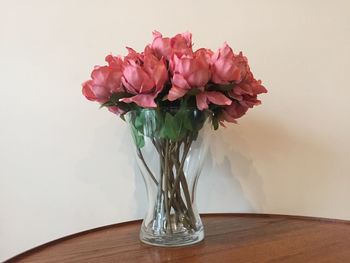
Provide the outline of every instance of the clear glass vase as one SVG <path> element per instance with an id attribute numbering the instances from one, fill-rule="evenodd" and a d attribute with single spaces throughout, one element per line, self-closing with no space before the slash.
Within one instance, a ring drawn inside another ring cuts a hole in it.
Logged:
<path id="1" fill-rule="evenodd" d="M 125 116 L 130 128 L 135 144 L 137 162 L 146 184 L 149 206 L 146 216 L 142 224 L 140 234 L 140 240 L 145 243 L 158 246 L 183 246 L 200 242 L 204 237 L 204 229 L 196 205 L 196 186 L 203 165 L 203 161 L 206 154 L 208 141 L 206 136 L 210 130 L 211 112 L 188 108 L 174 109 L 168 108 L 166 109 L 142 109 L 128 112 Z"/>

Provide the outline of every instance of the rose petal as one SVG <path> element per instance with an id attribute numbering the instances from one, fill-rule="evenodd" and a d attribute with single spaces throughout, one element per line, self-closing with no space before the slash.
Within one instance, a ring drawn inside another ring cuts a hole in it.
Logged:
<path id="1" fill-rule="evenodd" d="M 169 101 L 173 101 L 178 99 L 184 96 L 188 91 L 187 89 L 184 89 L 173 85 L 171 89 L 169 91 L 167 98 Z"/>
<path id="2" fill-rule="evenodd" d="M 207 97 L 205 93 L 206 92 L 202 92 L 196 95 L 196 103 L 199 110 L 203 110 L 208 108 Z"/>
<path id="3" fill-rule="evenodd" d="M 118 107 L 116 106 L 111 106 L 107 108 L 109 109 L 108 110 L 113 113 L 118 115 L 123 113 L 125 112 Z"/>
<path id="4" fill-rule="evenodd" d="M 175 73 L 172 80 L 173 86 L 175 86 L 179 88 L 186 89 L 190 89 L 190 86 L 184 77 L 180 74 Z"/>
<path id="5" fill-rule="evenodd" d="M 85 82 L 81 85 L 83 86 L 82 91 L 83 95 L 89 100 L 91 101 L 95 101 L 96 100 L 96 96 L 95 95 L 92 91 L 91 88 L 91 84 L 94 82 L 91 80 L 89 80 Z"/>
<path id="6" fill-rule="evenodd" d="M 203 69 L 195 71 L 187 77 L 187 79 L 190 85 L 194 87 L 202 87 L 206 84 L 207 84 L 210 78 L 210 73 L 208 69 Z"/>
<path id="7" fill-rule="evenodd" d="M 152 108 L 157 107 L 157 104 L 154 102 L 155 96 L 154 94 L 139 94 L 132 97 L 119 99 L 121 100 L 120 101 L 127 103 L 131 103 L 133 102 L 137 104 L 138 106 L 148 108 Z"/>
<path id="8" fill-rule="evenodd" d="M 214 104 L 219 105 L 229 105 L 233 102 L 223 94 L 219 92 L 215 91 L 207 91 L 206 93 L 205 91 L 208 100 Z"/>
<path id="9" fill-rule="evenodd" d="M 224 108 L 223 112 L 222 110 L 222 114 L 221 118 L 229 122 L 233 122 L 236 123 L 236 119 L 240 118 L 241 117 L 247 112 L 248 108 L 240 104 L 240 103 L 235 102 L 230 105 Z"/>
<path id="10" fill-rule="evenodd" d="M 169 38 L 163 38 L 161 33 L 157 31 L 155 31 L 153 32 L 153 36 L 154 38 L 152 44 L 151 42 L 151 47 L 158 58 L 164 57 L 169 60 L 172 54 L 172 51 Z"/>

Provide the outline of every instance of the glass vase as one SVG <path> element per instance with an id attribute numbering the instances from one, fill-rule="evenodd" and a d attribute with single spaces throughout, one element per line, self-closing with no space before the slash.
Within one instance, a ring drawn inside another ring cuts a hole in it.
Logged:
<path id="1" fill-rule="evenodd" d="M 125 116 L 130 128 L 135 146 L 137 163 L 144 179 L 147 191 L 149 206 L 140 231 L 140 240 L 145 243 L 157 246 L 182 246 L 194 244 L 204 239 L 204 229 L 196 205 L 196 187 L 202 168 L 207 149 L 207 135 L 210 130 L 211 112 L 185 108 L 175 109 L 168 108 L 166 109 L 141 109 L 128 112 Z"/>

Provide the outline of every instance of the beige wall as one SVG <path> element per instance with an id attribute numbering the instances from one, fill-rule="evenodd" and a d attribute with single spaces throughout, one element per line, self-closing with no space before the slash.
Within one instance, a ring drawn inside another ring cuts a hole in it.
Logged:
<path id="1" fill-rule="evenodd" d="M 158 29 L 168 36 L 188 29 L 193 32 L 195 47 L 205 46 L 216 50 L 226 39 L 236 50 L 243 50 L 249 58 L 251 66 L 257 77 L 263 79 L 270 92 L 262 97 L 263 105 L 253 110 L 237 125 L 233 125 L 213 135 L 210 155 L 198 188 L 200 212 L 258 212 L 291 214 L 350 219 L 350 102 L 349 76 L 350 62 L 350 1 L 282 0 L 252 1 L 160 1 L 88 1 L 84 0 L 68 1 L 1 1 L 0 2 L 0 92 L 0 261 L 31 247 L 74 232 L 143 216 L 146 205 L 143 183 L 135 168 L 125 125 L 112 115 L 82 98 L 80 83 L 87 78 L 93 65 L 102 62 L 107 53 L 125 53 L 123 46 L 128 45 L 140 50 L 151 38 L 151 30 Z"/>

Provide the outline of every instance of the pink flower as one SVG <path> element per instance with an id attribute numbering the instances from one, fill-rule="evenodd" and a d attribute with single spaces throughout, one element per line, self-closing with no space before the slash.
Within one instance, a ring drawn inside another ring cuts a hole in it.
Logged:
<path id="1" fill-rule="evenodd" d="M 220 120 L 221 122 L 224 121 L 236 123 L 236 119 L 240 118 L 241 117 L 247 112 L 248 108 L 235 101 L 233 101 L 231 105 L 224 107 Z"/>
<path id="2" fill-rule="evenodd" d="M 96 66 L 94 70 L 92 71 L 91 76 L 92 79 L 87 81 L 83 83 L 83 87 L 82 92 L 85 97 L 89 100 L 98 102 L 103 103 L 109 100 L 110 97 L 113 93 L 124 92 L 121 82 L 122 73 L 120 68 L 115 68 L 108 66 Z"/>
<path id="3" fill-rule="evenodd" d="M 261 104 L 261 101 L 257 99 L 257 95 L 263 93 L 267 92 L 266 88 L 262 85 L 260 80 L 256 80 L 250 70 L 248 65 L 246 69 L 247 71 L 244 77 L 240 83 L 236 84 L 232 90 L 228 92 L 233 101 L 231 105 L 223 108 L 221 119 L 230 122 L 236 122 L 236 119 L 240 118 L 246 113 L 249 108 L 252 108 L 257 105 Z"/>
<path id="4" fill-rule="evenodd" d="M 253 75 L 249 68 L 247 69 L 249 70 L 246 74 L 243 80 L 239 83 L 230 91 L 228 93 L 230 97 L 240 102 L 240 104 L 250 108 L 261 103 L 258 99 L 257 101 L 257 95 L 263 93 L 267 93 L 267 89 L 262 85 L 260 80 L 256 80 Z"/>
<path id="5" fill-rule="evenodd" d="M 223 47 L 218 50 L 211 58 L 212 66 L 212 82 L 219 84 L 227 84 L 233 81 L 237 81 L 241 79 L 241 66 L 243 55 L 237 59 L 232 50 L 227 43 L 224 43 Z"/>
<path id="6" fill-rule="evenodd" d="M 107 107 L 109 111 L 119 114 L 135 109 L 135 103 L 138 107 L 145 108 L 164 107 L 168 105 L 176 107 L 187 101 L 191 107 L 195 97 L 196 105 L 199 110 L 210 108 L 215 112 L 215 128 L 217 119 L 222 125 L 224 121 L 235 122 L 251 108 L 261 103 L 258 98 L 259 94 L 268 92 L 260 80 L 256 80 L 250 70 L 247 59 L 242 53 L 235 54 L 230 46 L 226 43 L 214 53 L 212 50 L 203 48 L 192 51 L 192 35 L 188 32 L 178 34 L 172 37 L 163 37 L 161 33 L 154 31 L 152 43 L 146 46 L 143 52 L 138 53 L 134 49 L 127 47 L 128 53 L 125 57 L 109 55 L 106 58 L 108 65 L 95 67 L 91 74 L 91 79 L 83 83 L 82 92 L 87 99 L 98 102 Z"/>
<path id="7" fill-rule="evenodd" d="M 183 55 L 189 55 L 193 54 L 192 47 L 192 37 L 191 33 L 187 32 L 180 34 L 178 34 L 172 38 L 163 38 L 162 34 L 157 31 L 153 32 L 154 39 L 150 46 L 153 50 L 155 54 L 159 59 L 163 57 L 169 60 L 175 54 L 180 57 Z"/>
<path id="8" fill-rule="evenodd" d="M 242 81 L 240 80 L 244 79 L 247 73 L 251 71 L 250 70 L 248 63 L 248 59 L 240 52 L 237 56 L 236 54 L 234 58 L 237 68 L 238 67 L 240 71 L 240 79 L 235 81 L 236 83 Z"/>
<path id="9" fill-rule="evenodd" d="M 133 102 L 142 107 L 155 107 L 157 106 L 154 100 L 158 94 L 162 91 L 165 83 L 168 79 L 168 73 L 164 61 L 156 58 L 147 48 L 143 54 L 135 54 L 133 50 L 129 50 L 129 55 L 125 59 L 125 64 L 123 70 L 122 82 L 125 87 L 126 91 L 133 95 L 132 97 L 124 98 L 120 100 L 126 103 L 130 103 Z"/>
<path id="10" fill-rule="evenodd" d="M 233 102 L 223 94 L 221 92 L 215 91 L 205 91 L 196 95 L 196 100 L 197 106 L 199 110 L 203 110 L 208 108 L 208 104 L 211 103 L 218 105 L 229 105 Z"/>
<path id="11" fill-rule="evenodd" d="M 126 47 L 127 51 L 128 49 L 128 53 L 124 58 L 125 63 L 127 63 L 129 61 L 133 61 L 138 64 L 142 64 L 143 57 L 143 53 L 139 53 L 133 49 L 129 47 Z"/>
<path id="12" fill-rule="evenodd" d="M 199 52 L 191 56 L 183 56 L 179 59 L 176 55 L 172 58 L 171 62 L 173 69 L 172 87 L 169 92 L 168 97 L 169 101 L 173 101 L 184 96 L 187 92 L 193 88 L 197 88 L 204 91 L 204 87 L 208 82 L 210 78 L 210 71 L 209 64 L 206 57 L 203 52 Z"/>
<path id="13" fill-rule="evenodd" d="M 214 53 L 211 49 L 201 48 L 195 51 L 195 55 L 202 58 L 210 65 L 211 61 L 211 57 L 212 57 Z"/>
<path id="14" fill-rule="evenodd" d="M 172 54 L 170 42 L 170 38 L 163 38 L 161 33 L 157 31 L 154 31 L 153 33 L 153 37 L 154 37 L 153 41 L 150 45 L 153 50 L 158 58 L 164 57 L 168 59 L 170 58 Z"/>
<path id="15" fill-rule="evenodd" d="M 119 115 L 125 113 L 125 111 L 121 110 L 119 107 L 115 106 L 112 106 L 108 107 L 108 110 L 113 113 Z"/>
<path id="16" fill-rule="evenodd" d="M 105 60 L 108 64 L 110 68 L 112 68 L 116 70 L 119 70 L 121 73 L 123 66 L 123 61 L 121 57 L 119 56 L 114 56 L 111 54 L 106 56 Z"/>
<path id="17" fill-rule="evenodd" d="M 170 90 L 168 96 L 168 101 L 173 101 L 182 97 L 192 89 L 198 89 L 200 92 L 196 96 L 197 107 L 201 110 L 208 108 L 208 103 L 213 103 L 219 105 L 227 105 L 231 104 L 231 100 L 221 93 L 217 91 L 205 91 L 205 86 L 208 82 L 210 78 L 210 68 L 209 61 L 212 51 L 204 49 L 199 49 L 191 56 L 183 56 L 179 58 L 175 55 L 170 62 L 173 68 L 172 88 Z"/>
<path id="18" fill-rule="evenodd" d="M 184 33 L 178 34 L 174 36 L 174 37 L 170 39 L 170 43 L 172 51 L 172 55 L 176 55 L 180 57 L 183 55 L 191 55 L 193 54 L 192 47 L 192 35 L 190 32 L 186 32 Z"/>

